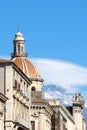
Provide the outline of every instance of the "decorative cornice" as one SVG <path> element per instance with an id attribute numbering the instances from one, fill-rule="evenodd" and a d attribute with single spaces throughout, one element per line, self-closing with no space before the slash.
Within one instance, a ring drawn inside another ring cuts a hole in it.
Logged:
<path id="1" fill-rule="evenodd" d="M 0 92 L 0 100 L 3 100 L 1 101 L 6 102 L 8 98 L 3 94 Z"/>

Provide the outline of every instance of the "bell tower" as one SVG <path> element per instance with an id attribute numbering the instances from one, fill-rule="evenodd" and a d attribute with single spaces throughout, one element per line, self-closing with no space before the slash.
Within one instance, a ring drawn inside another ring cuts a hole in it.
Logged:
<path id="1" fill-rule="evenodd" d="M 82 110 L 84 107 L 84 100 L 80 93 L 76 93 L 74 97 L 73 98 L 73 115 L 75 122 L 76 126 L 76 130 L 82 130 L 82 120 L 83 122 L 82 114 Z"/>
<path id="2" fill-rule="evenodd" d="M 14 51 L 12 55 L 12 59 L 15 57 L 26 57 L 25 50 L 25 40 L 22 33 L 21 33 L 19 29 L 18 30 L 18 31 L 15 35 L 13 42 L 14 46 Z"/>

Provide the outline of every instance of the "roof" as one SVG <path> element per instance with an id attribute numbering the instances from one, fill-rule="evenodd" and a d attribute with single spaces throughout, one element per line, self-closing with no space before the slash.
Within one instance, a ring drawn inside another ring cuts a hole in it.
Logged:
<path id="1" fill-rule="evenodd" d="M 0 59 L 0 63 L 11 62 L 8 60 L 4 59 Z"/>
<path id="2" fill-rule="evenodd" d="M 38 75 L 38 72 L 33 64 L 25 57 L 16 57 L 15 59 L 14 57 L 12 61 L 27 75 L 29 74 L 30 75 Z"/>
<path id="3" fill-rule="evenodd" d="M 30 78 L 34 80 L 39 79 L 37 80 L 43 81 L 41 77 L 38 72 L 38 71 L 31 61 L 27 58 L 25 57 L 15 57 L 11 60 L 19 67 L 17 68 L 20 68 L 23 72 L 24 73 Z"/>
<path id="4" fill-rule="evenodd" d="M 23 72 L 13 61 L 4 59 L 0 59 L 0 66 L 5 66 L 12 65 L 12 67 L 25 79 L 30 85 L 32 83 L 31 79 L 27 76 L 25 76 L 27 75 L 23 73 Z"/>
<path id="5" fill-rule="evenodd" d="M 32 102 L 31 106 L 35 106 L 33 105 L 38 106 L 39 106 L 47 108 L 53 113 L 54 111 L 53 107 L 45 100 L 43 99 L 39 99 L 35 98 L 37 99 L 32 99 L 32 101 L 30 102 Z"/>
<path id="6" fill-rule="evenodd" d="M 51 102 L 50 106 L 51 105 L 54 109 L 57 108 L 58 108 L 60 112 L 62 110 L 73 123 L 75 123 L 74 120 L 74 119 L 69 110 L 62 104 L 60 100 L 55 100 L 53 101 L 54 103 Z M 59 108 L 60 108 L 61 109 L 59 109 Z M 50 102 L 49 102 L 49 103 L 50 103 Z"/>
<path id="7" fill-rule="evenodd" d="M 23 35 L 19 30 L 15 35 L 14 41 L 18 41 L 19 40 L 24 41 L 24 39 Z"/>

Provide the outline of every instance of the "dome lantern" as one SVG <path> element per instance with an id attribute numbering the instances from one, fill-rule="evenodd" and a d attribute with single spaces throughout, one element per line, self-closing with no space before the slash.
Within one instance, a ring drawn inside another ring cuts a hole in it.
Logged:
<path id="1" fill-rule="evenodd" d="M 17 57 L 26 57 L 25 48 L 25 40 L 22 33 L 21 33 L 19 29 L 18 30 L 18 31 L 15 35 L 13 42 L 14 46 L 14 52 L 12 54 L 12 58 Z"/>

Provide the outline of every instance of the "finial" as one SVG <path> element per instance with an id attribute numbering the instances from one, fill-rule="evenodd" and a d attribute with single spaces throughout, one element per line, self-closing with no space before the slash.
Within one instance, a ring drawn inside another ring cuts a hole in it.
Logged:
<path id="1" fill-rule="evenodd" d="M 20 27 L 18 23 L 18 32 L 20 32 Z"/>

